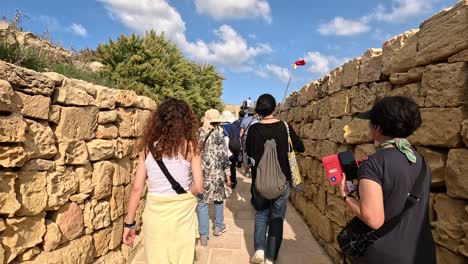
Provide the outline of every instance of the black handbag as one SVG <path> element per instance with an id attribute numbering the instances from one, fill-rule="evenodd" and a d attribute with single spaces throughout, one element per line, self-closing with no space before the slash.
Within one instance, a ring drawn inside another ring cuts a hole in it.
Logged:
<path id="1" fill-rule="evenodd" d="M 357 217 L 354 217 L 342 230 L 337 237 L 337 241 L 343 254 L 350 257 L 359 257 L 363 256 L 368 247 L 374 243 L 378 239 L 384 236 L 394 229 L 399 223 L 405 212 L 419 202 L 419 197 L 421 196 L 423 184 L 427 169 L 427 165 L 423 157 L 422 162 L 422 168 L 418 177 L 407 197 L 403 210 L 399 214 L 383 224 L 383 226 L 376 230 L 374 230 L 368 226 L 361 220 Z"/>

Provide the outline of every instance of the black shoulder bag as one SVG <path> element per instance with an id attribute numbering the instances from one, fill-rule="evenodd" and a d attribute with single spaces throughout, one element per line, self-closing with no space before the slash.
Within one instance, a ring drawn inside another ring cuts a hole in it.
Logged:
<path id="1" fill-rule="evenodd" d="M 404 207 L 400 214 L 399 214 L 383 224 L 383 226 L 376 230 L 374 230 L 369 227 L 361 220 L 357 217 L 354 217 L 342 230 L 337 237 L 337 240 L 343 254 L 350 257 L 359 257 L 363 256 L 368 247 L 378 239 L 384 236 L 394 229 L 399 223 L 405 212 L 406 212 L 419 202 L 427 169 L 427 165 L 423 157 L 422 160 L 422 168 L 418 177 L 407 197 Z"/>

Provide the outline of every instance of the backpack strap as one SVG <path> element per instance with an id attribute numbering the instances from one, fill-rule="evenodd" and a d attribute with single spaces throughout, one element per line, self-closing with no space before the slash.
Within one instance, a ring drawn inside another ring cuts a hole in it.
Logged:
<path id="1" fill-rule="evenodd" d="M 160 168 L 163 173 L 171 184 L 173 190 L 178 194 L 183 194 L 187 193 L 187 191 L 181 187 L 180 183 L 175 180 L 170 173 L 162 160 L 156 160 L 156 162 Z"/>
<path id="2" fill-rule="evenodd" d="M 384 236 L 391 231 L 398 225 L 402 218 L 405 212 L 407 211 L 419 202 L 420 198 L 422 195 L 422 191 L 423 185 L 427 170 L 427 165 L 423 156 L 421 154 L 422 160 L 422 167 L 417 179 L 413 185 L 411 190 L 408 194 L 403 210 L 396 216 L 392 218 L 387 222 L 385 222 L 383 226 L 374 232 L 379 238 Z"/>

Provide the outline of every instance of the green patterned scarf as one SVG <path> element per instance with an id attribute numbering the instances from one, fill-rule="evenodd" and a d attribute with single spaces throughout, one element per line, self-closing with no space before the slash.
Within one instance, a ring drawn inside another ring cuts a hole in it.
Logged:
<path id="1" fill-rule="evenodd" d="M 397 148 L 400 152 L 404 154 L 409 161 L 413 163 L 416 163 L 416 156 L 414 151 L 411 146 L 410 142 L 405 138 L 397 138 L 383 142 L 380 144 L 380 148 L 383 148 L 387 146 L 391 145 Z"/>

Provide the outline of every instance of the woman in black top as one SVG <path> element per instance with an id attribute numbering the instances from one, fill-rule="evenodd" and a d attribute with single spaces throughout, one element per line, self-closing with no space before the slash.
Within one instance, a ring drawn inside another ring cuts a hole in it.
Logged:
<path id="1" fill-rule="evenodd" d="M 252 259 L 251 263 L 273 263 L 277 258 L 282 241 L 283 231 L 283 226 L 288 200 L 290 193 L 290 187 L 278 198 L 274 200 L 267 200 L 259 195 L 252 183 L 252 202 L 256 210 L 254 239 L 255 253 Z M 246 142 L 247 155 L 254 160 L 252 171 L 252 182 L 255 182 L 256 176 L 256 167 L 259 163 L 264 151 L 264 143 L 268 140 L 274 138 L 277 144 L 277 156 L 282 171 L 288 180 L 291 181 L 291 173 L 288 158 L 288 135 L 286 125 L 281 121 L 275 118 L 273 114 L 275 110 L 276 104 L 274 97 L 269 94 L 263 94 L 258 98 L 255 110 L 257 114 L 263 117 L 259 123 L 254 124 L 250 127 Z M 295 152 L 304 152 L 304 145 L 291 126 L 289 126 L 290 134 Z M 265 236 L 268 228 L 268 238 Z"/>
<path id="2" fill-rule="evenodd" d="M 411 99 L 399 96 L 386 97 L 376 103 L 370 111 L 361 114 L 357 117 L 370 120 L 370 128 L 374 139 L 375 145 L 379 148 L 377 152 L 362 163 L 358 171 L 359 189 L 359 200 L 348 195 L 344 178 L 340 187 L 341 194 L 352 211 L 365 223 L 373 229 L 379 229 L 384 223 L 402 212 L 409 193 L 419 175 L 423 165 L 427 166 L 420 155 L 411 146 L 406 137 L 410 136 L 421 124 L 421 115 L 418 105 Z M 429 220 L 429 201 L 431 177 L 431 171 L 427 167 L 419 202 L 407 210 L 398 225 L 391 231 L 370 245 L 363 256 L 352 261 L 352 263 L 407 264 L 436 264 L 435 247 L 433 240 Z"/>

